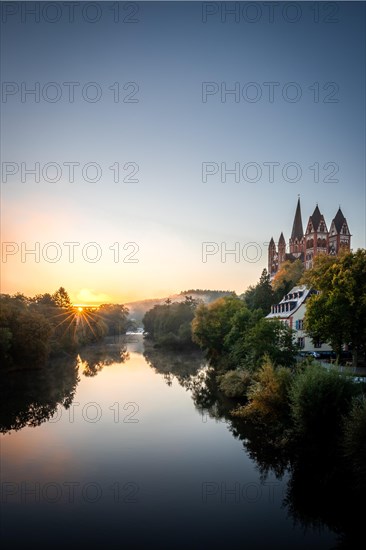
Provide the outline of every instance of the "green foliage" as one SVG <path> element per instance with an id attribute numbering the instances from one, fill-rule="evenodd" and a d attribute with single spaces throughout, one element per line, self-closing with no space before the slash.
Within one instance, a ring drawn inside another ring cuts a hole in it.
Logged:
<path id="1" fill-rule="evenodd" d="M 198 307 L 192 325 L 193 340 L 203 349 L 207 351 L 208 357 L 213 360 L 217 360 L 229 351 L 230 342 L 225 343 L 225 339 L 233 327 L 234 319 L 239 312 L 248 311 L 244 302 L 238 298 L 230 296 L 221 298 L 212 303 L 207 306 L 202 304 Z"/>
<path id="2" fill-rule="evenodd" d="M 278 303 L 282 298 L 285 295 L 295 286 L 299 283 L 303 275 L 304 271 L 304 267 L 303 263 L 299 260 L 291 261 L 288 260 L 281 264 L 280 270 L 276 273 L 272 283 L 274 295 L 274 303 Z"/>
<path id="3" fill-rule="evenodd" d="M 366 349 L 366 250 L 360 249 L 356 252 L 345 253 L 335 258 L 327 256 L 317 256 L 314 263 L 314 267 L 304 275 L 304 283 L 318 290 L 319 294 L 311 297 L 308 302 L 305 318 L 305 326 L 308 333 L 314 338 L 320 338 L 325 342 L 330 342 L 333 348 L 339 355 L 342 344 L 346 343 L 351 346 L 354 366 L 358 363 L 358 353 Z"/>
<path id="4" fill-rule="evenodd" d="M 222 371 L 235 369 L 240 367 L 250 370 L 255 370 L 261 365 L 264 355 L 268 354 L 271 360 L 284 366 L 290 366 L 294 365 L 297 348 L 293 341 L 293 332 L 287 325 L 276 319 L 270 320 L 263 318 L 261 310 L 250 311 L 244 301 L 233 297 L 226 297 L 207 305 L 202 305 L 198 307 L 192 324 L 193 338 L 207 353 L 208 357 L 214 365 Z"/>
<path id="5" fill-rule="evenodd" d="M 226 397 L 233 398 L 245 398 L 249 387 L 251 383 L 251 376 L 248 371 L 238 370 L 231 370 L 217 377 L 219 389 L 223 392 Z"/>
<path id="6" fill-rule="evenodd" d="M 191 297 L 185 297 L 185 300 L 181 302 L 174 302 L 168 301 L 162 305 L 156 305 L 146 313 L 143 319 L 144 328 L 150 338 L 155 341 L 156 345 L 168 348 L 181 348 L 193 346 L 191 325 L 198 302 Z"/>
<path id="7" fill-rule="evenodd" d="M 352 465 L 353 473 L 359 485 L 365 486 L 366 482 L 366 398 L 364 395 L 353 400 L 350 412 L 344 422 L 344 435 L 343 444 L 344 454 L 347 459 Z"/>
<path id="8" fill-rule="evenodd" d="M 265 268 L 262 272 L 259 282 L 254 286 L 250 286 L 246 292 L 242 296 L 249 309 L 253 311 L 259 309 L 261 309 L 266 316 L 270 311 L 271 307 L 275 302 L 275 300 L 272 286 L 270 282 L 270 276 Z"/>
<path id="9" fill-rule="evenodd" d="M 5 368 L 13 364 L 19 366 L 32 368 L 44 365 L 50 350 L 50 338 L 52 330 L 50 324 L 44 316 L 36 312 L 30 310 L 26 301 L 20 300 L 17 296 L 13 298 L 7 297 L 2 298 L 1 303 L 0 325 L 1 331 L 1 348 L 2 364 Z"/>
<path id="10" fill-rule="evenodd" d="M 98 309 L 98 315 L 101 319 L 105 325 L 106 329 L 106 334 L 114 336 L 123 334 L 126 332 L 128 324 L 127 319 L 129 311 L 128 308 L 123 305 L 119 304 L 102 304 Z"/>
<path id="11" fill-rule="evenodd" d="M 306 441 L 310 441 L 313 445 L 326 440 L 335 441 L 339 436 L 343 416 L 349 411 L 352 398 L 360 392 L 359 388 L 353 380 L 336 370 L 328 370 L 318 365 L 313 365 L 305 369 L 296 376 L 290 392 L 291 410 L 294 426 L 294 432 L 299 439 Z"/>
<path id="12" fill-rule="evenodd" d="M 240 368 L 251 369 L 253 365 L 250 362 L 249 357 L 251 350 L 247 343 L 248 334 L 250 334 L 250 331 L 262 317 L 262 312 L 260 309 L 253 312 L 245 307 L 241 309 L 232 317 L 231 328 L 224 340 L 227 357 L 230 368 Z"/>
<path id="13" fill-rule="evenodd" d="M 3 368 L 30 368 L 39 367 L 45 364 L 50 354 L 55 355 L 65 351 L 72 352 L 82 345 L 102 340 L 108 333 L 116 334 L 118 328 L 118 334 L 125 332 L 128 310 L 122 305 L 103 305 L 100 312 L 90 308 L 83 308 L 81 312 L 72 306 L 67 291 L 61 286 L 53 295 L 47 294 L 39 294 L 32 298 L 28 298 L 22 294 L 18 293 L 13 296 L 1 295 L 0 302 L 0 356 Z"/>
<path id="14" fill-rule="evenodd" d="M 293 337 L 293 332 L 288 325 L 277 319 L 264 319 L 262 318 L 249 330 L 245 342 L 247 353 L 247 363 L 252 368 L 256 369 L 262 364 L 263 358 L 267 355 L 274 364 L 290 367 L 294 365 L 297 351 L 297 346 L 294 342 Z"/>
<path id="15" fill-rule="evenodd" d="M 255 377 L 255 381 L 247 392 L 249 403 L 243 407 L 241 407 L 234 412 L 235 416 L 254 419 L 259 422 L 269 423 L 267 424 L 287 423 L 289 416 L 289 392 L 291 385 L 293 376 L 290 370 L 284 367 L 275 367 L 268 354 L 265 358 L 262 365 Z"/>

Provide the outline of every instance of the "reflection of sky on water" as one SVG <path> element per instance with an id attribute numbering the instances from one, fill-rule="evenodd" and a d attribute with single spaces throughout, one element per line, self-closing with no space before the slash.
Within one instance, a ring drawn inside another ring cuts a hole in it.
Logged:
<path id="1" fill-rule="evenodd" d="M 190 393 L 174 379 L 171 386 L 147 364 L 142 355 L 132 350 L 139 343 L 131 343 L 129 360 L 124 363 L 108 365 L 94 377 L 81 376 L 74 401 L 69 410 L 60 409 L 53 419 L 36 428 L 26 428 L 2 437 L 2 472 L 4 481 L 18 484 L 6 487 L 10 491 L 16 487 L 18 492 L 7 497 L 8 505 L 3 508 L 4 541 L 22 542 L 36 540 L 42 545 L 53 539 L 59 547 L 77 539 L 81 542 L 111 544 L 113 548 L 125 542 L 130 547 L 147 547 L 153 541 L 162 548 L 189 548 L 216 547 L 244 539 L 249 548 L 260 547 L 303 548 L 322 542 L 327 549 L 333 536 L 309 534 L 303 538 L 300 528 L 293 529 L 291 520 L 286 519 L 286 511 L 281 508 L 284 484 L 270 475 L 264 485 L 260 485 L 258 470 L 243 449 L 242 442 L 232 436 L 225 423 L 203 416 L 195 409 Z M 39 494 L 21 494 L 20 482 L 25 482 L 28 490 L 39 485 Z M 73 484 L 74 502 L 70 502 L 70 488 Z M 99 422 L 90 421 L 97 416 L 101 416 Z"/>

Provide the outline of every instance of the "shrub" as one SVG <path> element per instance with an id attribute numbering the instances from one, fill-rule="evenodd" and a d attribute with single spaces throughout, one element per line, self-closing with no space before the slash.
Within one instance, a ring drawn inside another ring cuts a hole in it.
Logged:
<path id="1" fill-rule="evenodd" d="M 223 392 L 226 397 L 233 398 L 244 398 L 251 383 L 251 376 L 249 372 L 242 370 L 231 370 L 222 375 L 217 378 L 219 386 L 219 389 Z"/>
<path id="2" fill-rule="evenodd" d="M 352 469 L 358 483 L 364 486 L 366 481 L 366 400 L 365 396 L 353 400 L 350 412 L 348 416 L 345 419 L 343 427 L 344 431 L 343 436 L 343 443 L 344 455 L 352 465 Z"/>
<path id="3" fill-rule="evenodd" d="M 338 437 L 343 415 L 349 411 L 352 398 L 358 393 L 359 389 L 352 379 L 334 370 L 328 370 L 318 365 L 311 365 L 297 375 L 290 390 L 291 408 L 295 434 L 300 437 L 315 442 L 330 440 Z"/>
<path id="4" fill-rule="evenodd" d="M 275 367 L 269 357 L 265 356 L 264 361 L 256 377 L 256 382 L 249 388 L 248 393 L 249 403 L 235 412 L 235 415 L 255 419 L 261 421 L 274 423 L 287 421 L 289 414 L 289 389 L 291 385 L 292 377 L 291 371 L 287 368 L 283 367 Z"/>

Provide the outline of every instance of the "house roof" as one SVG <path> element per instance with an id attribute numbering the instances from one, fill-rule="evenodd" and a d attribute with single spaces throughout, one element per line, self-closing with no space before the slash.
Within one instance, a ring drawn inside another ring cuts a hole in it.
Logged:
<path id="1" fill-rule="evenodd" d="M 305 301 L 311 292 L 311 289 L 304 285 L 299 285 L 292 288 L 282 299 L 277 306 L 280 306 L 286 304 L 294 303 L 294 307 L 288 311 L 283 311 L 271 313 L 265 317 L 269 319 L 278 318 L 288 318 L 292 316 L 296 311 Z"/>

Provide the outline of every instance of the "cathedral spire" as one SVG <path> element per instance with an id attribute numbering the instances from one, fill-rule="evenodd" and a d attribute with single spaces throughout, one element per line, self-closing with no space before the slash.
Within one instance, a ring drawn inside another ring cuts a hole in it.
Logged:
<path id="1" fill-rule="evenodd" d="M 300 198 L 300 196 L 298 199 L 297 206 L 294 219 L 291 236 L 291 241 L 295 241 L 296 237 L 297 238 L 299 242 L 303 237 L 304 234 L 303 229 L 301 213 Z"/>
<path id="2" fill-rule="evenodd" d="M 343 214 L 340 205 L 336 215 L 332 221 L 334 222 L 335 227 L 337 231 L 337 233 L 340 233 L 342 228 L 343 224 L 346 223 L 346 220 Z"/>

